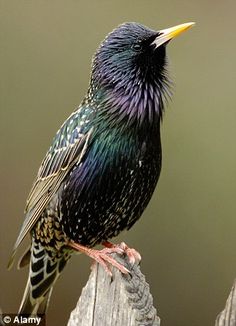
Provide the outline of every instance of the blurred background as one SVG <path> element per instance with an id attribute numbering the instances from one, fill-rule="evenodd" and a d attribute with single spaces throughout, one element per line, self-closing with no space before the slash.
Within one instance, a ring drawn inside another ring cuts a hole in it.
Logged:
<path id="1" fill-rule="evenodd" d="M 233 280 L 236 276 L 236 200 L 236 150 L 235 146 L 236 130 L 236 39 L 235 0 L 220 1 L 216 0 L 115 1 L 43 0 L 1 0 L 0 16 L 1 58 L 1 115 L 0 119 L 1 165 L 0 173 L 1 225 L 1 300 L 0 305 L 5 312 L 17 312 L 27 278 L 27 268 L 18 272 L 15 266 L 10 272 L 6 270 L 6 264 L 23 219 L 25 201 L 41 161 L 55 133 L 61 124 L 80 102 L 86 91 L 89 79 L 91 58 L 101 40 L 117 25 L 126 21 L 138 21 L 156 30 L 194 20 L 198 25 L 170 43 L 168 47 L 170 73 L 175 84 L 175 94 L 166 111 L 162 128 L 163 156 L 163 169 L 158 187 L 141 220 L 127 233 L 123 233 L 115 242 L 123 240 L 142 253 L 142 269 L 151 288 L 156 308 L 164 326 L 209 326 L 214 324 L 215 317 L 223 308 Z M 49 326 L 65 325 L 71 311 L 74 307 L 90 272 L 91 260 L 82 255 L 73 257 L 55 287 L 47 318 Z"/>

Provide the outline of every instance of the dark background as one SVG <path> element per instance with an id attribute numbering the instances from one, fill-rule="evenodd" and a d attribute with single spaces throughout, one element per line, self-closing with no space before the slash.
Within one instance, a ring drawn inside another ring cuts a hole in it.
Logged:
<path id="1" fill-rule="evenodd" d="M 40 163 L 56 131 L 64 120 L 80 102 L 87 88 L 89 78 L 91 57 L 102 39 L 116 26 L 125 21 L 138 21 L 156 30 L 189 21 L 196 21 L 197 26 L 173 41 L 168 47 L 171 75 L 175 85 L 175 94 L 166 111 L 162 128 L 163 156 L 163 169 L 158 187 L 149 206 L 140 221 L 128 233 L 124 233 L 114 241 L 124 240 L 142 253 L 142 269 L 149 283 L 163 326 L 211 326 L 223 306 L 236 273 L 236 221 L 235 217 L 236 169 L 235 139 L 236 135 L 236 40 L 235 1 L 202 0 L 128 1 L 80 1 L 6 0 L 0 1 L 1 73 L 1 116 L 0 120 L 1 144 L 0 194 L 1 202 L 1 306 L 4 311 L 13 313 L 17 311 L 27 279 L 27 269 L 18 272 L 15 268 L 8 273 L 5 267 L 22 221 L 25 201 Z M 74 256 L 55 287 L 49 311 L 48 326 L 64 325 L 80 294 L 82 287 L 88 278 L 91 261 L 85 256 Z"/>

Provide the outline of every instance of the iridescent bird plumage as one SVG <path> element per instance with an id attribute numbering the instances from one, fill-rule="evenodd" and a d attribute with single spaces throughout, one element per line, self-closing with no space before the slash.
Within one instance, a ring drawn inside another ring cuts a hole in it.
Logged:
<path id="1" fill-rule="evenodd" d="M 163 31 L 155 31 L 137 23 L 124 23 L 111 32 L 100 45 L 93 58 L 91 77 L 88 92 L 78 108 L 70 116 L 58 131 L 42 163 L 28 198 L 25 213 L 25 219 L 13 250 L 12 261 L 18 247 L 29 232 L 31 236 L 31 248 L 22 258 L 19 265 L 23 266 L 30 262 L 29 278 L 19 311 L 20 314 L 45 313 L 51 293 L 54 284 L 76 247 L 87 253 L 93 253 L 92 257 L 103 263 L 101 256 L 91 248 L 98 244 L 105 243 L 125 229 L 129 229 L 139 218 L 148 204 L 155 189 L 161 170 L 161 150 L 160 123 L 163 115 L 165 99 L 170 95 L 169 84 L 166 68 L 166 45 L 171 38 L 190 27 L 191 23 L 185 24 Z M 112 262 L 109 257 L 106 262 Z"/>

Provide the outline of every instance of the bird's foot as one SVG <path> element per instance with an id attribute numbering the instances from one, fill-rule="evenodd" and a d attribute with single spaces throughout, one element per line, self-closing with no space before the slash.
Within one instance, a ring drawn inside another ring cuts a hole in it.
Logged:
<path id="1" fill-rule="evenodd" d="M 114 244 L 108 241 L 105 241 L 101 243 L 106 247 L 112 249 L 120 248 L 123 252 L 124 254 L 125 252 L 129 259 L 129 262 L 133 265 L 136 261 L 138 264 L 141 260 L 141 256 L 140 253 L 133 248 L 129 248 L 124 241 L 119 244 Z"/>
<path id="2" fill-rule="evenodd" d="M 124 250 L 121 248 L 117 246 L 118 247 L 107 247 L 101 250 L 92 249 L 74 242 L 70 241 L 68 245 L 74 249 L 76 250 L 84 253 L 90 257 L 103 266 L 106 272 L 112 277 L 112 273 L 110 269 L 109 264 L 117 268 L 120 272 L 124 274 L 128 274 L 129 270 L 124 266 L 116 261 L 113 257 L 109 255 L 113 253 L 123 254 Z"/>

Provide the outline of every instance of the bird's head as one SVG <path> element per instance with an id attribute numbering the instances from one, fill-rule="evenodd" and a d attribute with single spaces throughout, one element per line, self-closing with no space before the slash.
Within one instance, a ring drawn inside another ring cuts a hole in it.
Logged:
<path id="1" fill-rule="evenodd" d="M 150 121 L 154 115 L 161 117 L 163 109 L 163 99 L 168 93 L 168 79 L 166 71 L 166 44 L 173 38 L 193 25 L 193 23 L 187 23 L 163 30 L 157 31 L 152 30 L 138 23 L 124 23 L 112 31 L 101 44 L 96 53 L 93 62 L 92 81 L 99 89 L 100 85 L 107 93 L 113 111 L 121 112 L 123 117 L 128 116 L 129 120 L 137 118 L 142 122 L 147 117 Z"/>

